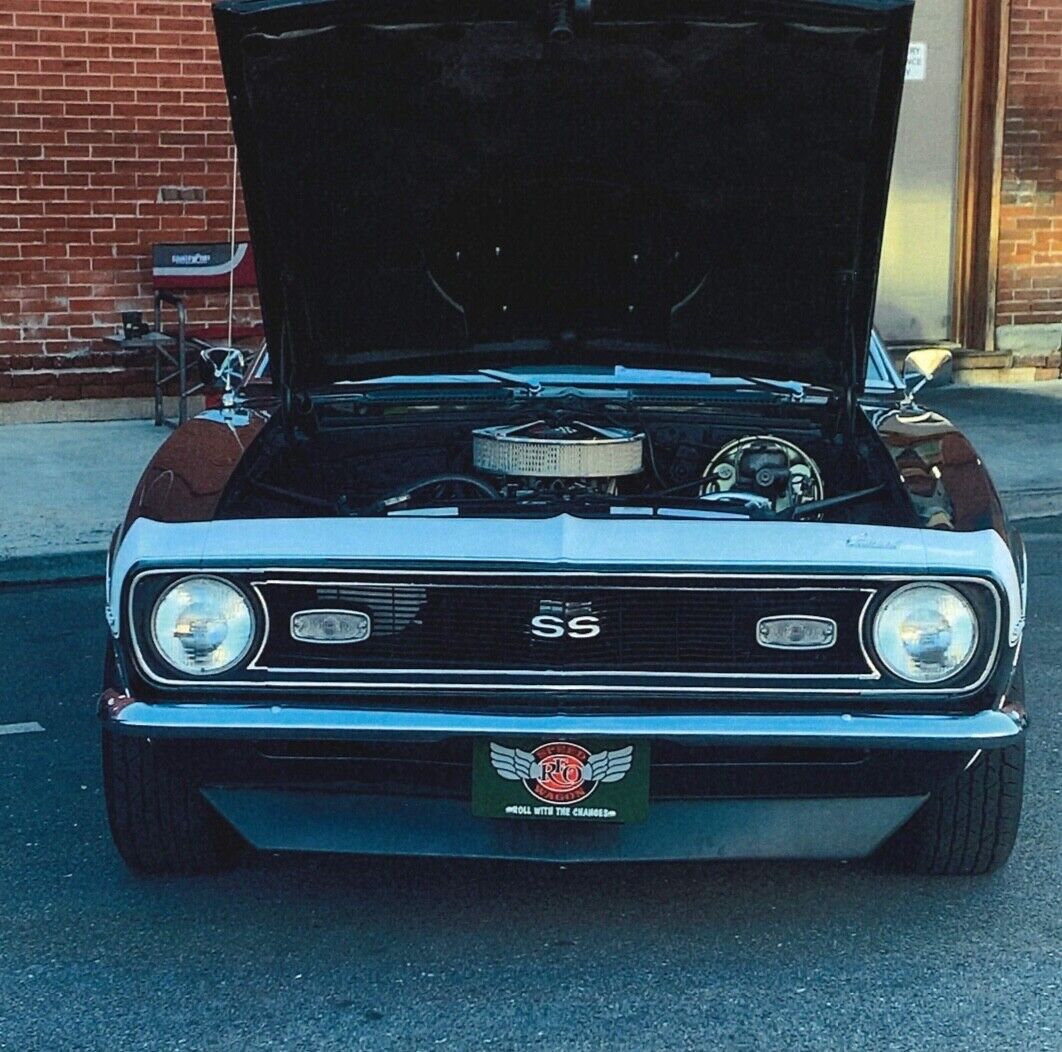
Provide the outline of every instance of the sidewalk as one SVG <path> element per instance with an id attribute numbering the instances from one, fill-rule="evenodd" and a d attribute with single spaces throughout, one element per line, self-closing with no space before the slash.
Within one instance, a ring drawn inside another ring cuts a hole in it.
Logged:
<path id="1" fill-rule="evenodd" d="M 145 464 L 170 431 L 145 421 L 119 421 L 102 423 L 33 424 L 0 426 L 0 582 L 57 580 L 101 575 L 111 531 L 124 515 L 130 496 Z M 990 470 L 1012 517 L 1028 532 L 1052 526 L 1050 520 L 1062 516 L 1062 380 L 1017 387 L 951 387 L 932 392 L 925 402 L 949 417 L 970 436 Z"/>
<path id="2" fill-rule="evenodd" d="M 1037 520 L 1062 516 L 1062 381 L 1042 381 L 1034 384 L 995 387 L 951 386 L 927 393 L 924 400 L 928 406 L 949 418 L 969 437 L 992 476 L 1009 514 L 1026 533 L 1035 532 Z"/>
<path id="3" fill-rule="evenodd" d="M 167 427 L 155 427 L 149 420 L 0 425 L 0 582 L 53 580 L 102 575 L 107 547 L 114 527 L 123 518 L 137 480 L 154 451 L 171 432 Z"/>

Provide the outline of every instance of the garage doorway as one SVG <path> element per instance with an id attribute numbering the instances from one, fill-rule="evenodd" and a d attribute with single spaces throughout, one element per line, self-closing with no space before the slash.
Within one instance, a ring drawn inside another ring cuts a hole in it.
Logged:
<path id="1" fill-rule="evenodd" d="M 967 0 L 918 0 L 915 9 L 908 65 L 886 223 L 876 316 L 878 329 L 887 342 L 941 342 L 954 338 L 953 296 L 961 127 L 962 123 L 964 42 Z"/>

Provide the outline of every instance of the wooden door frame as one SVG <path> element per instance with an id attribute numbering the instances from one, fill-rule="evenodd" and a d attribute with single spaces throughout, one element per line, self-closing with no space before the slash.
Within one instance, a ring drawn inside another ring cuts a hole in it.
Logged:
<path id="1" fill-rule="evenodd" d="M 966 0 L 958 183 L 957 187 L 953 287 L 952 338 L 964 348 L 994 351 L 1000 193 L 1011 0 Z"/>

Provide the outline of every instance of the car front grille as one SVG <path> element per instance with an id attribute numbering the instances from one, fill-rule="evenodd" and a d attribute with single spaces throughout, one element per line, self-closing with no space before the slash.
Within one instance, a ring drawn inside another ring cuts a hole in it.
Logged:
<path id="1" fill-rule="evenodd" d="M 876 590 L 865 582 L 801 582 L 781 579 L 677 577 L 669 578 L 602 575 L 403 575 L 301 580 L 263 580 L 251 582 L 269 611 L 269 628 L 252 668 L 281 673 L 349 673 L 402 671 L 532 673 L 581 676 L 600 674 L 865 678 L 874 674 L 861 642 L 862 618 Z M 369 637 L 357 643 L 309 643 L 292 638 L 291 619 L 295 613 L 312 609 L 361 611 L 372 620 Z M 756 627 L 762 618 L 786 615 L 825 618 L 836 622 L 836 641 L 826 649 L 776 649 L 759 645 Z"/>

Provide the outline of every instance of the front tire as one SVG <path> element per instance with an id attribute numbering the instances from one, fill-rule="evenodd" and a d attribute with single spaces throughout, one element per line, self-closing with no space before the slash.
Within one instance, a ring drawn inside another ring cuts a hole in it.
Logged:
<path id="1" fill-rule="evenodd" d="M 166 761 L 149 741 L 104 732 L 102 736 L 103 781 L 111 834 L 119 853 L 129 868 L 145 874 L 196 874 L 216 872 L 232 865 L 238 856 L 239 842 L 235 834 L 216 813 L 180 769 Z"/>
<path id="2" fill-rule="evenodd" d="M 933 795 L 907 824 L 885 847 L 886 858 L 907 872 L 929 875 L 979 875 L 994 871 L 1007 861 L 1015 844 L 1022 804 L 1026 745 L 1022 743 L 1006 748 L 983 752 L 974 763 Z"/>

